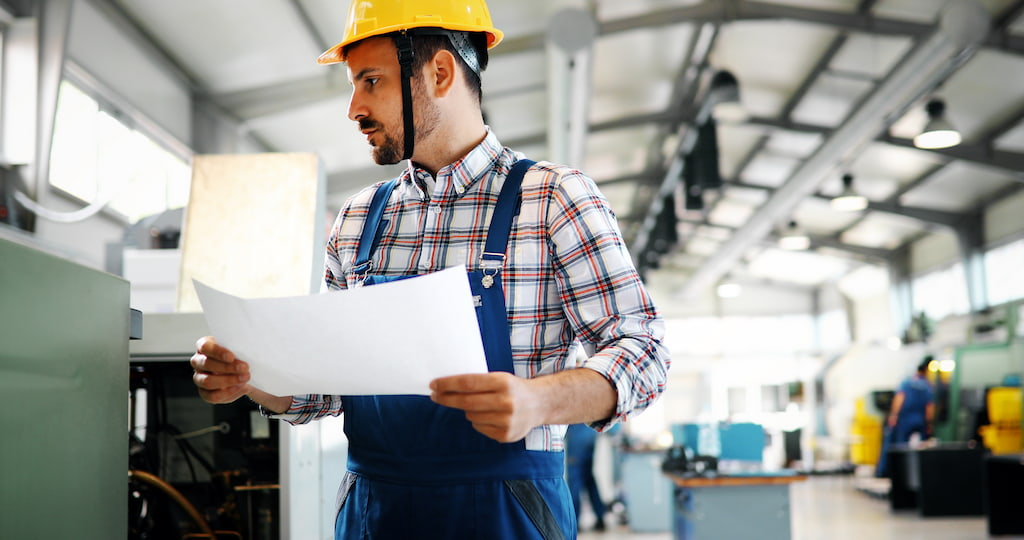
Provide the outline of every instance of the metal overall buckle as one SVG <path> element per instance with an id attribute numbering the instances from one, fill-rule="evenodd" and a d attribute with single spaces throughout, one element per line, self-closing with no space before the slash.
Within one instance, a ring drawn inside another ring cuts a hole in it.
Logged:
<path id="1" fill-rule="evenodd" d="M 355 275 L 356 275 L 354 288 L 362 287 L 369 274 L 373 267 L 372 261 L 369 261 L 352 269 Z"/>
<path id="2" fill-rule="evenodd" d="M 506 255 L 497 253 L 489 253 L 485 252 L 481 257 L 480 267 L 483 274 L 481 281 L 484 288 L 491 288 L 494 283 L 494 279 L 501 271 L 503 267 Z"/>

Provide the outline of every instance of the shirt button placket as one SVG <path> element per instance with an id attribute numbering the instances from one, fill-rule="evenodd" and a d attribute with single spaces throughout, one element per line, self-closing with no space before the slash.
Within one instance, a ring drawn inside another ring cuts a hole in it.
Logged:
<path id="1" fill-rule="evenodd" d="M 441 210 L 438 201 L 431 201 L 428 207 L 428 218 L 426 222 L 424 233 L 424 238 L 436 237 L 436 233 L 440 219 Z M 432 264 L 437 248 L 435 242 L 425 242 L 419 258 L 418 268 L 420 272 L 430 272 L 432 269 Z"/>

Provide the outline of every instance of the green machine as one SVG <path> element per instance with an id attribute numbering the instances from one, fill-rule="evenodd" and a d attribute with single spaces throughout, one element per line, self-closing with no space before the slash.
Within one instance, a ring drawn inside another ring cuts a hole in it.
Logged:
<path id="1" fill-rule="evenodd" d="M 129 283 L 122 279 L 43 252 L 0 237 L 0 471 L 0 538 L 21 540 L 68 538 L 105 540 L 127 538 L 128 474 L 128 351 L 130 331 Z"/>
<path id="2" fill-rule="evenodd" d="M 977 415 L 984 405 L 986 389 L 1001 385 L 1007 377 L 1015 375 L 1019 378 L 1024 374 L 1024 336 L 1020 336 L 1020 312 L 1024 304 L 1017 302 L 998 307 L 999 311 L 1006 310 L 1000 318 L 1000 326 L 1005 328 L 1006 338 L 991 342 L 966 345 L 955 348 L 952 359 L 955 363 L 945 387 L 938 392 L 935 434 L 941 441 L 961 441 L 976 438 Z"/>

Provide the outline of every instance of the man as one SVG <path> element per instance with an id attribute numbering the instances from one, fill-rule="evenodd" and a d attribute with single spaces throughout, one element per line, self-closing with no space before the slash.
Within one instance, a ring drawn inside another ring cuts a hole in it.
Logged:
<path id="1" fill-rule="evenodd" d="M 918 433 L 922 438 L 926 438 L 931 432 L 931 427 L 934 416 L 934 395 L 932 387 L 926 376 L 933 357 L 928 354 L 917 367 L 916 373 L 902 382 L 893 400 L 888 418 L 888 425 L 893 431 L 893 442 L 900 443 L 908 442 L 913 433 Z"/>
<path id="2" fill-rule="evenodd" d="M 927 372 L 933 359 L 933 355 L 927 355 L 918 366 L 915 374 L 902 381 L 893 399 L 887 421 L 887 431 L 876 476 L 883 477 L 888 475 L 887 464 L 888 445 L 908 443 L 913 433 L 918 433 L 923 440 L 931 434 L 931 428 L 934 417 L 934 393 L 931 385 L 927 379 Z"/>
<path id="3" fill-rule="evenodd" d="M 563 473 L 563 440 L 566 424 L 584 422 L 602 431 L 649 406 L 664 389 L 669 360 L 662 342 L 663 324 L 634 269 L 607 203 L 589 178 L 577 171 L 545 163 L 534 164 L 503 146 L 482 122 L 479 74 L 487 65 L 487 49 L 502 40 L 482 0 L 362 0 L 352 3 L 343 41 L 320 56 L 320 63 L 346 62 L 353 89 L 348 115 L 365 135 L 378 165 L 410 160 L 401 177 L 366 188 L 343 205 L 327 247 L 325 282 L 329 289 L 345 289 L 467 265 L 490 373 L 441 378 L 431 382 L 432 396 L 273 396 L 248 385 L 248 365 L 210 338 L 200 339 L 192 363 L 200 396 L 212 403 L 227 403 L 246 395 L 275 416 L 296 424 L 344 412 L 349 448 L 348 471 L 339 492 L 336 538 L 573 538 L 577 527 Z M 577 339 L 595 352 L 579 366 L 574 365 Z M 423 325 L 445 324 L 424 318 Z"/>

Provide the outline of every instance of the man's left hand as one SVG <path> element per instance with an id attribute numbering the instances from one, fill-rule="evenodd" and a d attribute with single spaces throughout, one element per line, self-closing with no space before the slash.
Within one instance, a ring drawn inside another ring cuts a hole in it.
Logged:
<path id="1" fill-rule="evenodd" d="M 523 439 L 531 429 L 544 423 L 541 401 L 531 387 L 531 381 L 503 372 L 493 372 L 484 374 L 470 374 L 439 378 L 431 382 L 431 399 L 440 405 L 464 410 L 466 417 L 477 431 L 499 442 L 513 442 Z"/>

